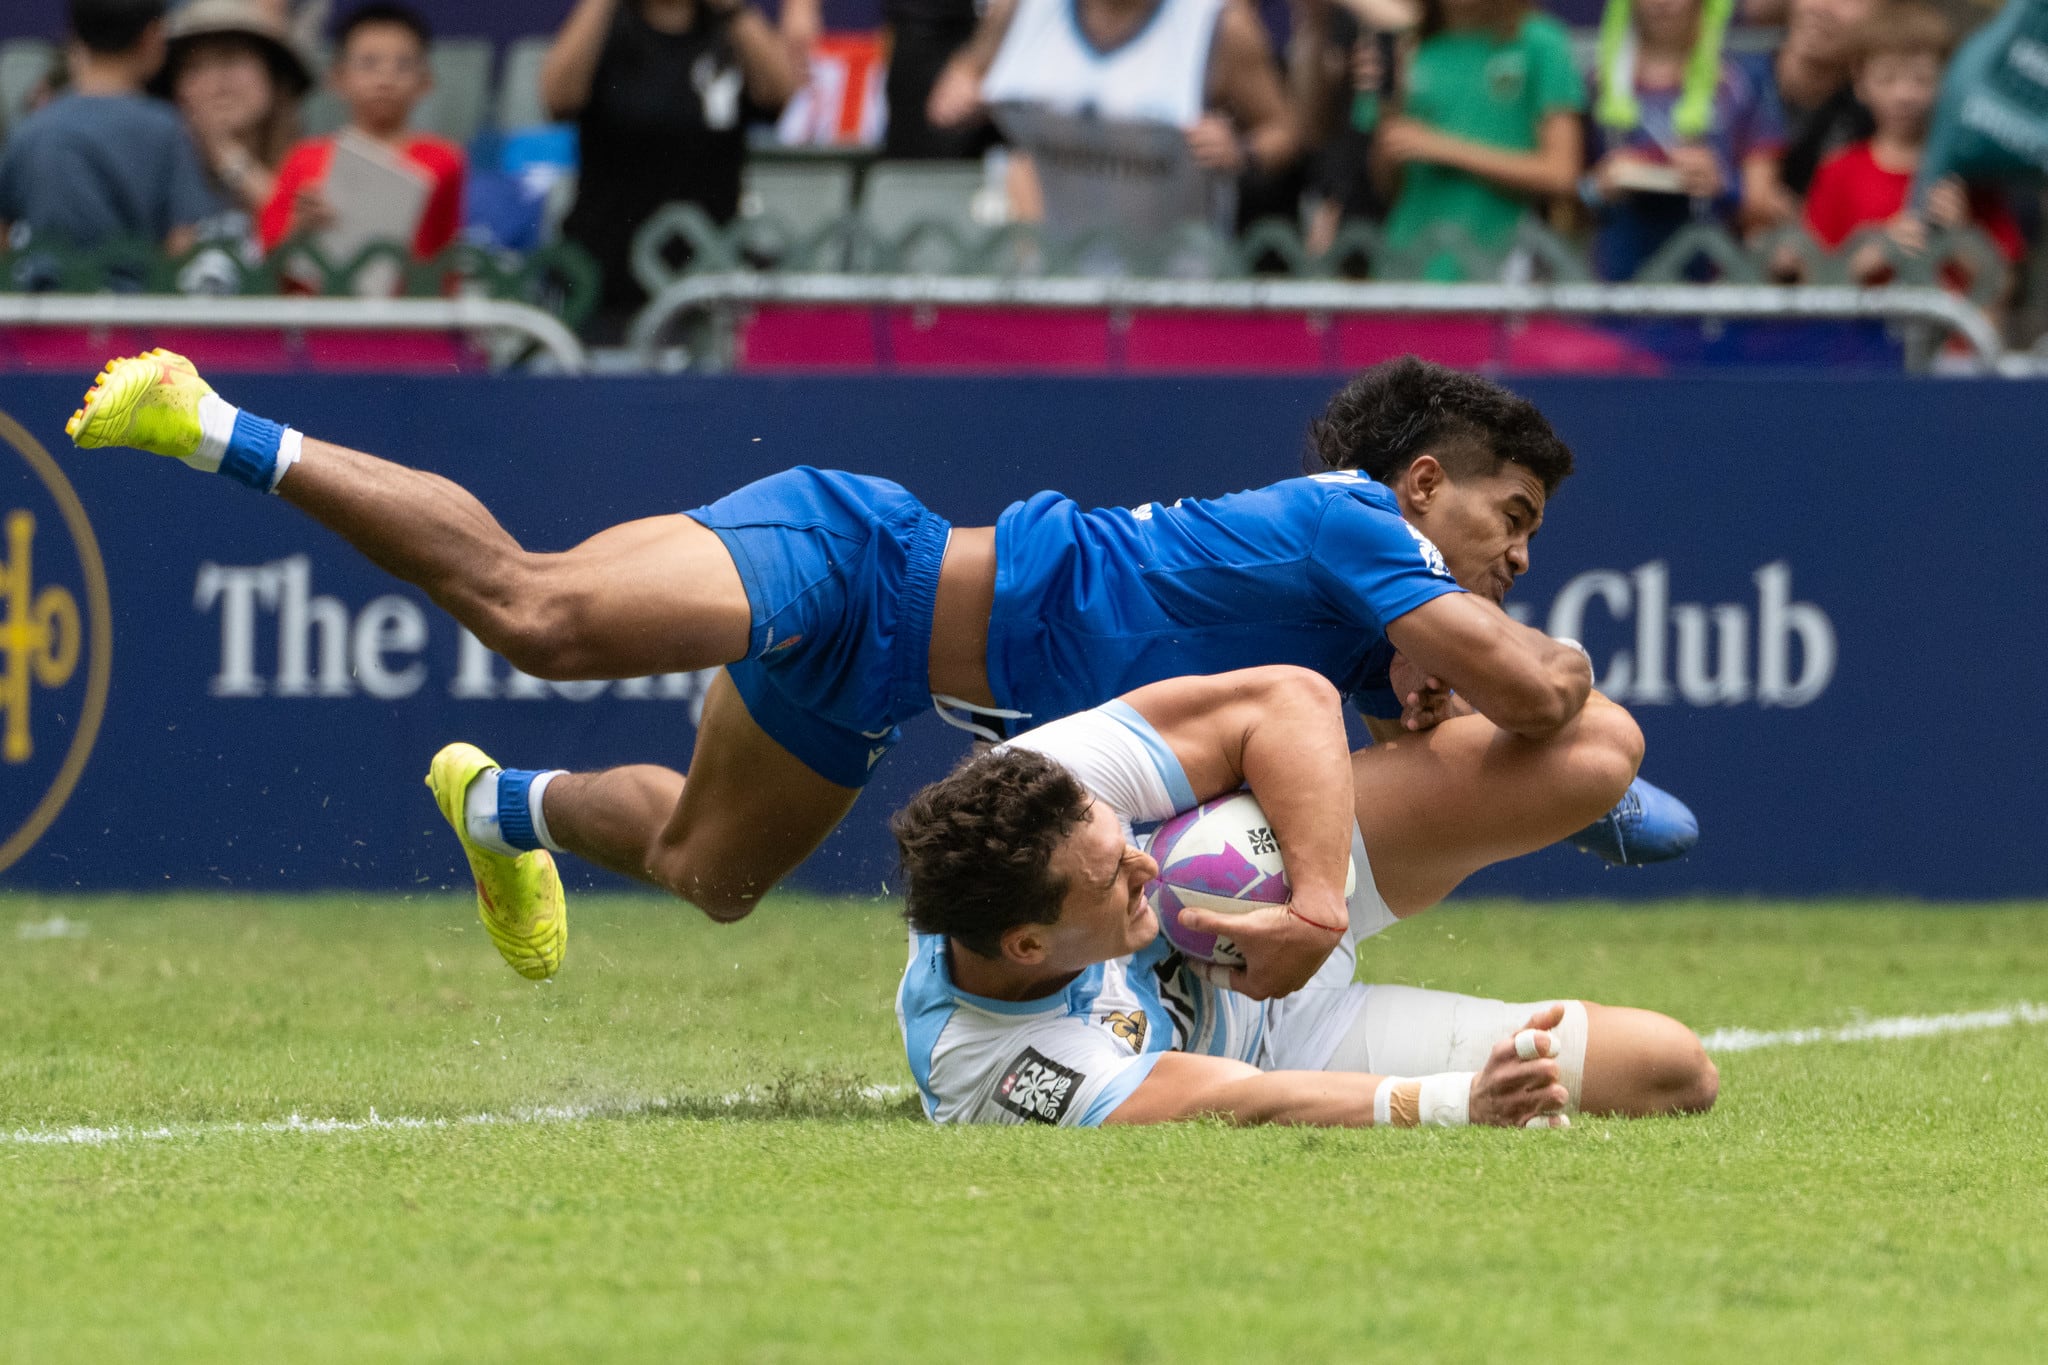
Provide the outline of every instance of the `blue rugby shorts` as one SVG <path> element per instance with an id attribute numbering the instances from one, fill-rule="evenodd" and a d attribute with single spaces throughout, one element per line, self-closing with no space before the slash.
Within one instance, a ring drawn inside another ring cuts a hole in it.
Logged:
<path id="1" fill-rule="evenodd" d="M 863 787 L 877 761 L 900 740 L 900 724 L 930 707 L 928 655 L 937 585 L 951 526 L 898 485 L 883 479 L 800 466 L 755 482 L 686 514 L 717 534 L 728 549 L 745 585 L 753 617 L 747 657 L 726 668 L 756 724 L 818 775 L 842 787 Z"/>

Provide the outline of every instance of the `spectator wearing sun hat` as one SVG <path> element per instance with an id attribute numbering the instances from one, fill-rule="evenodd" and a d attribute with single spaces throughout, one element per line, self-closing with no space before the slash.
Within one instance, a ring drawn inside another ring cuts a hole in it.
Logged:
<path id="1" fill-rule="evenodd" d="M 247 232 L 247 225 L 270 198 L 279 164 L 297 136 L 299 102 L 313 82 L 311 68 L 273 6 L 261 0 L 193 0 L 171 14 L 165 67 L 152 88 L 174 100 L 198 148 L 215 193 Z"/>

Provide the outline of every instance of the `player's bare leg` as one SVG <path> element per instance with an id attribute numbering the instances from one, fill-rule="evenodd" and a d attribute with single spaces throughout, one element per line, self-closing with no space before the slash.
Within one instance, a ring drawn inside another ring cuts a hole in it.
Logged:
<path id="1" fill-rule="evenodd" d="M 744 586 L 723 542 L 709 529 L 679 513 L 617 525 L 562 553 L 526 551 L 471 493 L 446 478 L 308 437 L 301 458 L 280 480 L 276 493 L 338 534 L 384 570 L 419 587 L 488 646 L 528 673 L 552 679 L 619 678 L 716 666 L 745 656 L 752 618 Z"/>
<path id="2" fill-rule="evenodd" d="M 1584 1002 L 1588 1018 L 1588 1035 L 1581 1107 L 1588 1113 L 1630 1116 L 1701 1112 L 1711 1108 L 1718 1094 L 1718 1072 L 1693 1031 L 1671 1017 L 1645 1009 Z"/>
<path id="3" fill-rule="evenodd" d="M 1610 808 L 1631 781 L 1642 756 L 1641 734 L 1625 710 L 1595 693 L 1567 729 L 1539 744 L 1505 733 L 1481 716 L 1456 717 L 1422 733 L 1386 741 L 1352 755 L 1355 810 L 1376 885 L 1396 916 L 1407 917 L 1436 904 L 1463 880 L 1485 866 L 1547 847 Z M 1647 1010 L 1571 1001 L 1563 1034 L 1577 1033 L 1571 1083 L 1578 1109 L 1595 1114 L 1642 1115 L 1693 1112 L 1712 1107 L 1719 1077 L 1695 1034 L 1675 1019 Z M 1383 1019 L 1376 1023 L 1380 1052 L 1409 1040 L 1462 1037 L 1475 1031 L 1421 1016 L 1405 1024 Z M 1379 1011 L 1405 997 L 1420 1016 L 1451 1007 L 1435 993 L 1376 987 Z M 1533 1005 L 1514 1007 L 1515 1019 L 1492 1020 L 1494 1028 L 1520 1029 Z"/>
<path id="4" fill-rule="evenodd" d="M 730 680 L 721 672 L 709 692 L 689 774 L 646 764 L 557 777 L 544 791 L 545 821 L 557 847 L 624 875 L 663 888 L 722 921 L 738 920 L 818 846 L 850 809 L 859 792 L 820 778 L 755 724 Z"/>
<path id="5" fill-rule="evenodd" d="M 678 514 L 618 526 L 560 554 L 524 550 L 473 495 L 448 479 L 303 435 L 225 403 L 183 357 L 161 350 L 110 362 L 66 427 L 80 447 L 128 446 L 181 460 L 261 491 L 275 492 L 333 530 L 383 569 L 422 589 L 483 641 L 526 672 L 554 679 L 613 678 L 718 666 L 745 656 L 752 616 L 742 581 L 722 541 L 708 529 Z"/>
<path id="6" fill-rule="evenodd" d="M 1434 905 L 1480 868 L 1550 846 L 1609 810 L 1627 788 L 1643 755 L 1641 734 L 1625 710 L 1595 693 L 1576 718 L 1555 735 L 1537 742 L 1505 732 L 1480 715 L 1457 717 L 1420 733 L 1381 742 L 1352 755 L 1354 808 L 1379 889 L 1394 914 L 1404 918 Z"/>

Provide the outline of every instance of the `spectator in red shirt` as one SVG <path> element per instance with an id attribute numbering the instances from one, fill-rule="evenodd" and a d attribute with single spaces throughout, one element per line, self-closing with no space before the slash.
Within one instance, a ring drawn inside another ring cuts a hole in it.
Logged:
<path id="1" fill-rule="evenodd" d="M 427 58 L 432 35 L 424 19 L 409 6 L 375 0 L 352 11 L 338 26 L 330 83 L 350 112 L 349 132 L 385 146 L 423 171 L 432 185 L 412 244 L 415 257 L 427 259 L 451 243 L 460 229 L 466 165 L 462 150 L 447 140 L 408 131 L 410 115 L 433 84 Z M 336 139 L 325 137 L 300 141 L 281 164 L 272 195 L 259 217 L 259 235 L 266 251 L 302 229 L 319 229 L 334 221 L 335 209 L 323 193 Z"/>
<path id="2" fill-rule="evenodd" d="M 1972 192 L 1954 176 L 1938 182 L 1921 212 L 1908 203 L 1909 189 L 1924 149 L 1944 64 L 1953 46 L 1953 29 L 1939 12 L 1919 3 L 1895 3 L 1878 12 L 1867 29 L 1855 78 L 1855 95 L 1871 114 L 1876 130 L 1869 140 L 1850 146 L 1822 165 L 1812 184 L 1806 206 L 1806 224 L 1818 241 L 1831 248 L 1839 247 L 1863 228 L 1880 224 L 1896 247 L 1914 255 L 1926 249 L 1928 225 L 1955 228 L 1973 224 L 1988 235 L 2010 262 L 2018 260 L 2025 246 L 2011 213 L 1993 192 Z M 1882 245 L 1868 243 L 1850 261 L 1851 275 L 1866 284 L 1883 282 L 1892 270 Z"/>

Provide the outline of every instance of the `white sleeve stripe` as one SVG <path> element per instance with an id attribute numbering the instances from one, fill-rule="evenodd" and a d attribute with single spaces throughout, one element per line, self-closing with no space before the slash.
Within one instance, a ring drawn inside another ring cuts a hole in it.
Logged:
<path id="1" fill-rule="evenodd" d="M 1128 704 L 1120 700 L 1112 700 L 1097 709 L 1120 722 L 1142 742 L 1177 812 L 1192 809 L 1197 803 L 1183 766 L 1164 739 L 1144 717 Z"/>

